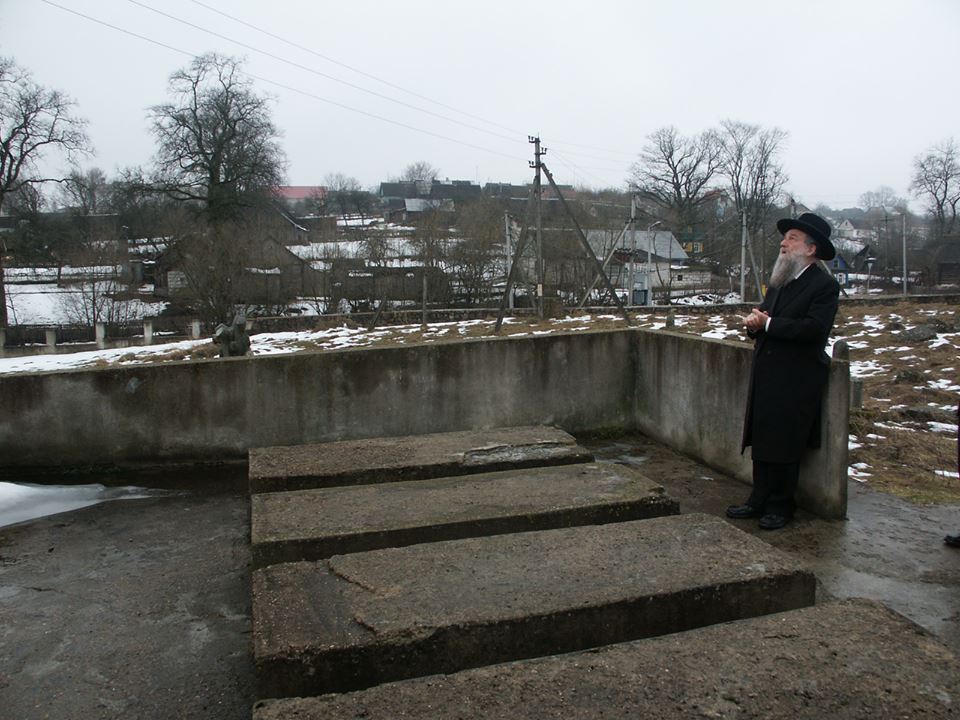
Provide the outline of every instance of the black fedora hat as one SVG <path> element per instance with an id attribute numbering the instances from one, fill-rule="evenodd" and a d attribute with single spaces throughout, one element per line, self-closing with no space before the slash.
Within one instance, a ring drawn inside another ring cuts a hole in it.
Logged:
<path id="1" fill-rule="evenodd" d="M 785 218 L 777 221 L 777 230 L 784 235 L 789 229 L 799 229 L 812 238 L 816 245 L 816 257 L 824 261 L 832 260 L 836 254 L 835 248 L 830 240 L 831 228 L 830 224 L 821 217 L 813 213 L 803 213 L 797 218 Z"/>

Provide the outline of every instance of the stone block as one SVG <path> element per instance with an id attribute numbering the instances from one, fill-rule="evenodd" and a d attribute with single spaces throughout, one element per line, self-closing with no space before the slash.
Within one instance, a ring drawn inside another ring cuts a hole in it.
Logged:
<path id="1" fill-rule="evenodd" d="M 514 470 L 448 478 L 258 494 L 251 496 L 251 541 L 254 567 L 303 560 L 315 560 L 341 554 L 461 538 L 648 518 L 679 513 L 678 503 L 665 495 L 662 487 L 634 469 L 623 465 L 590 463 Z"/>
<path id="2" fill-rule="evenodd" d="M 452 432 L 396 437 L 382 437 L 304 445 L 254 448 L 249 451 L 249 479 L 251 492 L 267 492 L 441 477 L 535 466 L 557 465 L 592 461 L 592 454 L 577 445 L 573 437 L 560 429 L 549 427 L 525 426 L 485 430 Z"/>
<path id="3" fill-rule="evenodd" d="M 794 720 L 885 718 L 954 718 L 960 690 L 960 659 L 926 632 L 879 604 L 861 599 L 822 605 L 571 654 L 489 666 L 456 673 L 406 680 L 352 693 L 261 702 L 253 710 L 253 720 L 329 720 L 347 718 L 423 720 L 437 718 L 539 720 L 543 718 L 626 720 L 645 718 L 678 720 L 695 717 Z"/>
<path id="4" fill-rule="evenodd" d="M 273 565 L 253 572 L 253 643 L 259 698 L 317 695 L 359 689 L 394 680 L 456 671 L 500 662 L 567 652 L 801 607 L 814 603 L 815 578 L 785 554 L 715 517 L 692 514 L 635 521 L 448 541 L 335 556 L 322 561 Z"/>

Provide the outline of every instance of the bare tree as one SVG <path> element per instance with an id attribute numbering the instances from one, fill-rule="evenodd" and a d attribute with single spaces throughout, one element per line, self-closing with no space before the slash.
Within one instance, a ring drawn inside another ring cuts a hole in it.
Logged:
<path id="1" fill-rule="evenodd" d="M 908 203 L 906 199 L 896 195 L 895 191 L 889 186 L 881 185 L 874 190 L 863 193 L 859 199 L 859 206 L 866 211 L 877 208 L 886 209 L 892 208 L 902 211 L 906 211 Z"/>
<path id="2" fill-rule="evenodd" d="M 182 207 L 177 208 L 168 215 L 165 233 L 176 239 L 169 262 L 174 269 L 170 282 L 171 292 L 179 292 L 189 301 L 203 319 L 212 322 L 224 322 L 233 317 L 238 306 L 243 302 L 244 276 L 251 265 L 252 246 L 260 239 L 256 221 L 246 222 L 241 219 L 212 223 Z"/>
<path id="3" fill-rule="evenodd" d="M 282 183 L 286 161 L 277 140 L 278 132 L 272 121 L 267 99 L 256 94 L 248 77 L 243 74 L 240 60 L 209 52 L 194 59 L 188 66 L 173 73 L 168 84 L 173 101 L 152 107 L 153 131 L 158 143 L 156 166 L 158 187 L 177 200 L 201 203 L 209 221 L 215 223 L 234 219 L 246 208 L 256 205 Z"/>
<path id="4" fill-rule="evenodd" d="M 105 208 L 101 197 L 97 199 L 98 207 L 117 214 L 120 225 L 128 228 L 127 237 L 140 239 L 157 238 L 163 234 L 163 228 L 175 202 L 155 189 L 140 168 L 125 168 L 119 172 L 117 177 L 109 183 Z"/>
<path id="5" fill-rule="evenodd" d="M 957 207 L 960 202 L 960 151 L 952 138 L 936 144 L 914 159 L 914 171 L 911 188 L 915 196 L 926 201 L 928 210 L 934 218 L 936 240 L 940 240 L 954 232 L 957 219 Z"/>
<path id="6" fill-rule="evenodd" d="M 67 291 L 61 298 L 63 310 L 71 322 L 92 327 L 99 322 L 122 324 L 134 319 L 133 306 L 120 279 L 120 264 L 122 260 L 118 246 L 118 237 L 115 228 L 104 228 L 94 234 L 83 220 L 84 216 L 76 215 L 73 219 L 80 240 L 70 249 L 68 261 L 79 272 L 67 282 Z"/>
<path id="7" fill-rule="evenodd" d="M 419 190 L 422 194 L 428 194 L 433 180 L 440 174 L 440 170 L 426 161 L 417 161 L 406 166 L 398 179 L 401 181 L 412 182 L 416 183 Z"/>
<path id="8" fill-rule="evenodd" d="M 72 171 L 60 187 L 60 199 L 62 204 L 84 215 L 94 215 L 107 209 L 110 204 L 109 199 L 110 185 L 104 172 L 98 168 L 94 167 L 84 171 L 76 170 Z"/>
<path id="9" fill-rule="evenodd" d="M 420 160 L 407 165 L 401 173 L 400 180 L 411 181 L 430 181 L 436 178 L 439 174 L 440 170 L 428 162 Z"/>
<path id="10" fill-rule="evenodd" d="M 60 152 L 70 163 L 91 150 L 85 130 L 85 121 L 74 115 L 72 100 L 59 91 L 45 88 L 35 83 L 28 71 L 18 66 L 13 59 L 0 57 L 0 211 L 8 194 L 18 192 L 26 186 L 64 180 L 61 176 L 44 176 L 39 169 L 39 161 L 49 152 Z M 3 265 L 3 260 L 7 250 L 5 242 L 0 235 L 0 327 L 6 326 L 7 320 Z"/>
<path id="11" fill-rule="evenodd" d="M 99 297 L 101 287 L 106 287 L 112 292 L 115 288 L 120 248 L 120 224 L 112 222 L 104 224 L 95 216 L 109 205 L 109 185 L 105 174 L 99 168 L 92 168 L 86 171 L 74 170 L 59 187 L 59 201 L 65 210 L 66 226 L 67 231 L 53 254 L 58 264 L 58 283 L 64 262 L 77 266 L 98 268 L 85 275 L 93 279 L 81 289 L 79 306 L 83 307 L 84 312 L 72 312 L 74 322 L 92 324 L 101 320 L 100 316 L 107 307 L 106 300 Z"/>
<path id="12" fill-rule="evenodd" d="M 632 166 L 631 185 L 654 201 L 663 217 L 678 234 L 683 232 L 692 233 L 700 221 L 700 211 L 710 184 L 721 167 L 721 145 L 715 132 L 709 131 L 690 137 L 683 137 L 675 127 L 670 126 L 658 129 L 649 135 L 639 161 Z"/>
<path id="13" fill-rule="evenodd" d="M 339 173 L 332 173 L 325 176 L 324 183 L 327 189 L 323 204 L 326 211 L 338 213 L 345 221 L 350 215 L 358 215 L 363 219 L 371 213 L 373 208 L 373 198 L 367 191 L 363 189 L 356 178 Z"/>
<path id="14" fill-rule="evenodd" d="M 503 257 L 504 227 L 503 210 L 500 204 L 490 200 L 481 200 L 465 206 L 460 213 L 457 221 L 460 237 L 451 248 L 450 260 L 459 284 L 460 291 L 467 305 L 473 305 L 492 293 L 492 283 Z"/>
<path id="15" fill-rule="evenodd" d="M 738 213 L 746 213 L 748 237 L 758 239 L 760 243 L 760 257 L 761 273 L 768 248 L 764 241 L 769 219 L 769 212 L 782 192 L 787 176 L 778 159 L 787 136 L 786 132 L 778 128 L 764 129 L 757 125 L 727 119 L 722 122 L 719 137 L 722 150 L 721 159 L 721 173 L 727 178 L 731 195 Z"/>
<path id="16" fill-rule="evenodd" d="M 415 223 L 415 228 L 410 244 L 417 258 L 422 263 L 422 303 L 425 318 L 428 298 L 443 299 L 447 286 L 442 282 L 443 274 L 440 268 L 447 258 L 447 249 L 449 237 L 449 228 L 441 210 L 435 208 L 420 214 Z"/>

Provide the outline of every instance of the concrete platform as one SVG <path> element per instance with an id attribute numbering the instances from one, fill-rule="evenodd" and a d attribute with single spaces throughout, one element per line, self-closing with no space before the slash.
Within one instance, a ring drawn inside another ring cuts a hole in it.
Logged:
<path id="1" fill-rule="evenodd" d="M 254 707 L 253 720 L 332 720 L 336 718 L 453 718 L 539 720 L 546 718 L 603 718 L 608 719 L 720 717 L 784 720 L 834 718 L 954 718 L 960 698 L 960 661 L 948 649 L 909 621 L 871 601 L 855 600 L 824 605 L 583 652 L 485 667 L 453 674 L 406 680 L 348 694 L 261 702 Z"/>
<path id="2" fill-rule="evenodd" d="M 617 523 L 449 541 L 337 556 L 315 563 L 285 563 L 253 572 L 253 639 L 259 698 L 319 695 L 367 687 L 384 682 L 581 649 L 805 606 L 814 603 L 815 577 L 785 555 L 719 519 L 696 514 Z"/>
<path id="3" fill-rule="evenodd" d="M 249 450 L 249 470 L 250 492 L 255 493 L 443 477 L 526 467 L 558 465 L 593 461 L 592 453 L 578 446 L 571 435 L 557 428 L 533 426 L 454 432 L 414 436 L 376 438 L 305 445 L 258 448 Z"/>
<path id="4" fill-rule="evenodd" d="M 326 558 L 335 555 L 427 542 L 648 518 L 679 513 L 678 503 L 665 495 L 662 487 L 625 465 L 592 463 L 487 473 L 468 476 L 360 486 L 256 494 L 251 497 L 251 537 L 253 566 Z"/>

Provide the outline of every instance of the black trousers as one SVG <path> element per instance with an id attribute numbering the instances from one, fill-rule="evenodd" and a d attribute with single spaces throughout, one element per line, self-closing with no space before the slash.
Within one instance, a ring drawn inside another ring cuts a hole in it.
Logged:
<path id="1" fill-rule="evenodd" d="M 753 489 L 747 504 L 761 511 L 765 514 L 774 514 L 792 517 L 795 510 L 795 502 L 794 497 L 797 487 L 799 475 L 799 463 L 773 463 L 754 460 L 753 465 Z"/>

